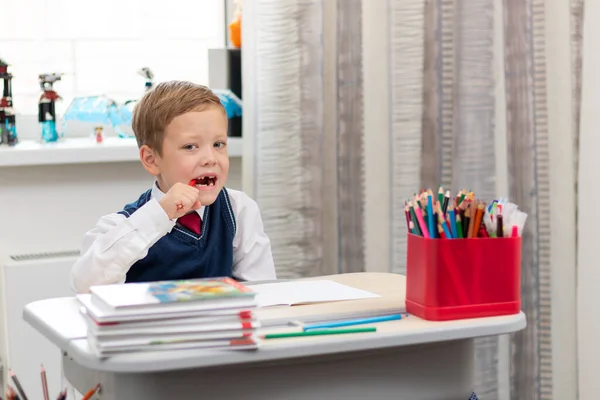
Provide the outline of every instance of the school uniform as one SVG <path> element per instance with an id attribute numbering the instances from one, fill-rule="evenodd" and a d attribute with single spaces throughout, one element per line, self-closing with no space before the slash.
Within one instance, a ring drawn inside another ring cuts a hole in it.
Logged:
<path id="1" fill-rule="evenodd" d="M 72 268 L 71 285 L 76 292 L 87 292 L 92 285 L 225 276 L 229 276 L 243 281 L 276 279 L 269 237 L 265 234 L 258 205 L 243 192 L 223 188 L 212 205 L 205 206 L 178 220 L 170 220 L 159 203 L 165 194 L 155 185 L 118 212 L 102 217 L 94 228 L 85 234 L 81 251 L 81 257 Z M 194 216 L 199 226 L 194 226 L 194 221 Z"/>

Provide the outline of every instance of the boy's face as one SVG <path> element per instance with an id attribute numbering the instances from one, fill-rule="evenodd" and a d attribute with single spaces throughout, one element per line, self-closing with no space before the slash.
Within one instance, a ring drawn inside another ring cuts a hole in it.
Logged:
<path id="1" fill-rule="evenodd" d="M 157 178 L 160 189 L 165 193 L 177 182 L 188 184 L 192 179 L 197 179 L 196 187 L 199 191 L 199 201 L 204 206 L 212 204 L 225 184 L 228 176 L 229 164 L 227 145 L 227 119 L 223 110 L 216 107 L 212 107 L 206 110 L 198 112 L 188 112 L 173 119 L 166 127 L 164 137 L 161 155 L 154 153 L 154 163 L 156 167 L 156 173 L 150 170 Z"/>

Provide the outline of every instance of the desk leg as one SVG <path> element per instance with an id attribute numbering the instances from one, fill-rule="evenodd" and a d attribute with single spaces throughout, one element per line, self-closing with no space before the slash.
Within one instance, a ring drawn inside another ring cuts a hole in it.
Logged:
<path id="1" fill-rule="evenodd" d="M 225 399 L 264 400 L 349 399 L 440 400 L 468 400 L 473 387 L 474 367 L 474 340 L 454 341 L 401 347 L 376 351 L 347 353 L 324 356 L 221 367 L 142 374 L 107 373 L 89 370 L 78 365 L 67 356 L 64 360 L 65 376 L 81 393 L 100 382 L 103 388 L 100 400 L 150 399 Z"/>

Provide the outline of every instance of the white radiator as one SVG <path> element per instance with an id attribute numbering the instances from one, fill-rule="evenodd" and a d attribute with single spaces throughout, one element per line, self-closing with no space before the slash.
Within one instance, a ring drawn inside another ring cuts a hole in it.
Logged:
<path id="1" fill-rule="evenodd" d="M 43 399 L 41 386 L 40 369 L 41 363 L 46 367 L 50 396 L 54 399 L 62 388 L 61 354 L 57 347 L 26 323 L 21 316 L 26 304 L 34 301 L 51 298 L 73 296 L 70 286 L 70 270 L 80 252 L 76 251 L 32 254 L 10 256 L 0 264 L 0 365 L 2 369 L 0 379 L 3 394 L 9 379 L 8 371 L 10 367 L 17 375 L 29 399 Z"/>

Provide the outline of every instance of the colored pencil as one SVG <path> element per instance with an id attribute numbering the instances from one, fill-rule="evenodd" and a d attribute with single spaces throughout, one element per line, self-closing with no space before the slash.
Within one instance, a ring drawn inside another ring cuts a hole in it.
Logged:
<path id="1" fill-rule="evenodd" d="M 473 230 L 473 237 L 477 237 L 481 223 L 485 207 L 485 203 L 484 202 L 480 202 L 477 207 L 476 215 Z"/>
<path id="2" fill-rule="evenodd" d="M 333 329 L 317 330 L 305 332 L 278 333 L 274 334 L 267 334 L 262 337 L 265 339 L 277 339 L 281 338 L 302 337 L 312 336 L 329 335 L 346 334 L 359 333 L 372 332 L 376 332 L 377 328 L 375 327 L 369 327 L 367 328 L 338 329 Z"/>
<path id="3" fill-rule="evenodd" d="M 454 238 L 458 238 L 458 232 L 457 228 L 456 217 L 454 209 L 454 208 L 451 204 L 449 211 L 448 211 L 451 228 L 452 237 Z"/>
<path id="4" fill-rule="evenodd" d="M 496 216 L 497 224 L 496 235 L 499 239 L 500 238 L 504 237 L 503 228 L 503 216 L 504 215 L 500 214 Z"/>
<path id="5" fill-rule="evenodd" d="M 401 314 L 395 314 L 393 315 L 383 316 L 377 317 L 358 319 L 341 321 L 304 326 L 304 331 L 316 329 L 330 328 L 334 328 L 364 324 L 384 322 L 403 319 Z"/>
<path id="6" fill-rule="evenodd" d="M 7 389 L 6 394 L 7 400 L 18 400 L 19 397 L 15 390 L 9 385 L 7 385 Z"/>
<path id="7" fill-rule="evenodd" d="M 433 238 L 434 235 L 434 223 L 433 204 L 433 200 L 431 195 L 427 195 L 427 211 L 428 217 L 429 231 L 431 234 Z"/>
<path id="8" fill-rule="evenodd" d="M 460 204 L 464 199 L 467 193 L 468 192 L 464 189 L 462 190 L 461 191 L 458 203 L 459 203 L 460 206 Z"/>
<path id="9" fill-rule="evenodd" d="M 511 236 L 514 237 L 518 237 L 519 233 L 518 230 L 518 226 L 514 225 L 513 224 L 512 229 Z"/>
<path id="10" fill-rule="evenodd" d="M 99 391 L 100 387 L 100 384 L 97 385 L 86 393 L 85 396 L 80 400 L 88 400 Z"/>
<path id="11" fill-rule="evenodd" d="M 418 206 L 414 211 L 416 215 L 417 221 L 418 222 L 421 229 L 422 235 L 426 238 L 430 238 L 429 232 L 426 225 L 420 208 Z"/>
<path id="12" fill-rule="evenodd" d="M 451 192 L 447 191 L 443 199 L 442 210 L 444 214 L 446 214 L 450 199 L 450 193 Z"/>
<path id="13" fill-rule="evenodd" d="M 411 221 L 410 220 L 409 227 L 409 228 L 412 234 L 417 235 L 418 235 L 417 231 L 413 222 Z"/>
<path id="14" fill-rule="evenodd" d="M 456 216 L 456 220 L 457 238 L 463 239 L 463 233 L 461 217 L 458 213 Z"/>
<path id="15" fill-rule="evenodd" d="M 479 232 L 478 231 L 479 235 L 477 236 L 484 238 L 489 238 L 489 235 L 486 229 L 484 224 L 480 225 Z"/>
<path id="16" fill-rule="evenodd" d="M 464 238 L 468 238 L 469 229 L 471 216 L 471 210 L 469 206 L 465 211 L 464 215 L 463 224 L 463 232 Z"/>
<path id="17" fill-rule="evenodd" d="M 414 224 L 418 235 L 423 237 L 423 233 L 420 225 L 416 215 L 415 209 L 411 201 L 409 201 L 408 204 L 409 209 L 411 217 L 411 222 L 412 220 Z"/>
<path id="18" fill-rule="evenodd" d="M 527 214 L 518 209 L 516 205 L 501 197 L 488 202 L 477 199 L 474 192 L 461 189 L 453 197 L 450 191 L 445 191 L 440 184 L 436 195 L 431 188 L 421 190 L 420 194 L 414 193 L 412 198 L 405 202 L 405 216 L 409 233 L 428 238 L 445 238 L 449 239 L 486 237 L 487 238 L 503 238 L 513 235 L 513 226 L 517 229 L 516 235 L 519 236 L 527 218 Z"/>
<path id="19" fill-rule="evenodd" d="M 28 400 L 28 399 L 15 373 L 11 370 L 9 370 L 9 373 L 13 382 L 14 383 L 18 393 L 23 400 Z"/>
<path id="20" fill-rule="evenodd" d="M 418 197 L 415 192 L 414 196 L 416 203 L 418 206 L 418 207 L 422 209 L 423 207 L 419 197 Z"/>
<path id="21" fill-rule="evenodd" d="M 442 239 L 445 239 L 446 237 L 446 235 L 445 235 L 443 227 L 442 228 L 441 224 L 436 225 L 438 226 L 439 237 Z"/>
<path id="22" fill-rule="evenodd" d="M 41 374 L 42 388 L 43 392 L 44 400 L 49 400 L 49 396 L 48 389 L 46 373 L 45 369 L 43 365 L 41 365 L 40 376 Z"/>
<path id="23" fill-rule="evenodd" d="M 473 238 L 475 233 L 474 234 L 475 223 L 477 212 L 477 200 L 473 200 L 475 201 L 472 201 L 469 208 L 471 212 L 470 215 L 469 227 L 468 234 L 468 238 Z"/>

